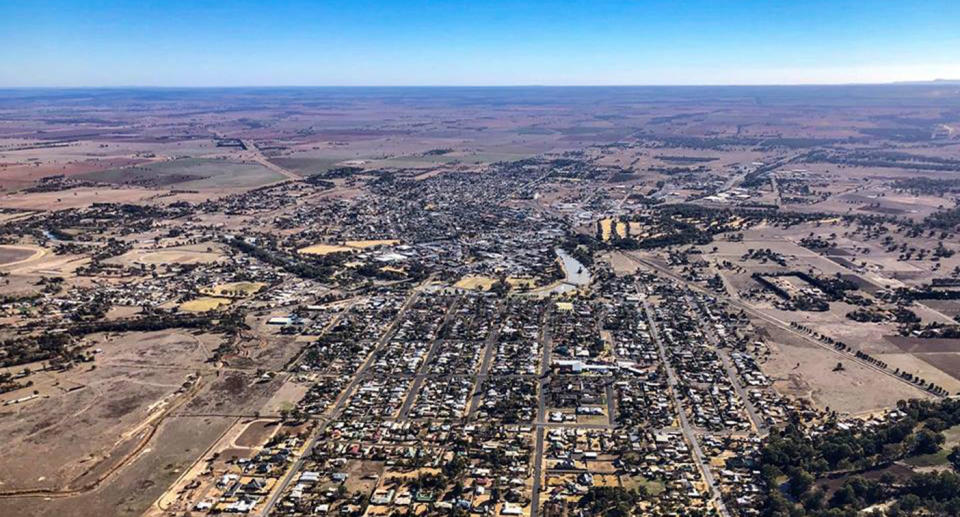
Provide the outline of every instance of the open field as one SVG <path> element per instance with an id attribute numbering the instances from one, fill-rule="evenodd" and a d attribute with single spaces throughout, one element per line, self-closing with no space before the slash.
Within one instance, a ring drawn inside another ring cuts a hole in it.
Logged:
<path id="1" fill-rule="evenodd" d="M 485 291 L 490 289 L 496 281 L 496 279 L 487 277 L 477 276 L 471 276 L 469 277 L 465 277 L 456 282 L 454 286 L 462 289 L 477 290 L 483 290 Z"/>
<path id="2" fill-rule="evenodd" d="M 302 254 L 313 255 L 325 255 L 334 253 L 349 252 L 353 250 L 352 248 L 345 246 L 326 244 L 317 244 L 299 249 L 298 252 Z"/>
<path id="3" fill-rule="evenodd" d="M 39 247 L 17 246 L 4 246 L 0 245 L 0 267 L 15 265 L 40 258 L 49 251 Z"/>
<path id="4" fill-rule="evenodd" d="M 113 469 L 125 470 L 132 456 L 145 447 L 163 447 L 154 440 L 158 427 L 192 390 L 182 390 L 185 381 L 190 380 L 193 363 L 203 358 L 208 345 L 192 335 L 166 331 L 153 333 L 135 333 L 95 339 L 100 351 L 100 366 L 58 373 L 42 372 L 31 389 L 38 391 L 39 399 L 3 408 L 0 426 L 8 438 L 7 447 L 0 457 L 5 474 L 0 492 L 47 490 L 53 493 L 72 490 L 82 492 L 88 486 L 98 486 L 103 476 L 114 477 Z M 39 447 L 50 452 L 27 463 L 21 461 L 25 451 Z M 22 395 L 15 392 L 3 395 L 5 400 Z"/>
<path id="5" fill-rule="evenodd" d="M 850 414 L 857 414 L 891 406 L 901 399 L 925 396 L 921 390 L 909 387 L 893 379 L 877 375 L 875 371 L 846 361 L 842 372 L 833 371 L 837 362 L 844 362 L 843 357 L 832 354 L 814 345 L 803 342 L 776 328 L 767 327 L 770 341 L 776 344 L 769 359 L 763 366 L 765 373 L 772 378 L 779 391 L 800 397 L 808 398 L 819 406 Z"/>
<path id="6" fill-rule="evenodd" d="M 144 248 L 134 249 L 125 254 L 111 259 L 112 262 L 123 264 L 154 266 L 166 265 L 207 264 L 222 260 L 222 256 L 215 247 L 204 245 L 196 245 L 192 246 L 183 246 L 161 249 Z"/>
<path id="7" fill-rule="evenodd" d="M 19 192 L 0 195 L 0 208 L 46 211 L 85 207 L 95 203 L 112 202 L 135 202 L 147 200 L 157 195 L 157 191 L 135 187 L 113 188 L 105 186 L 94 188 L 79 188 L 58 192 Z"/>
<path id="8" fill-rule="evenodd" d="M 228 305 L 231 303 L 231 299 L 222 297 L 201 297 L 181 303 L 178 307 L 180 311 L 195 312 L 203 312 L 220 308 L 220 307 Z"/>
<path id="9" fill-rule="evenodd" d="M 63 516 L 80 517 L 98 515 L 98 508 L 109 508 L 112 515 L 131 516 L 140 516 L 200 453 L 223 432 L 234 419 L 219 417 L 193 418 L 171 417 L 163 422 L 153 439 L 166 446 L 146 449 L 140 454 L 110 483 L 99 490 L 84 493 L 71 497 L 23 497 L 5 498 L 1 504 L 15 515 L 39 517 L 49 515 L 51 511 Z"/>
<path id="10" fill-rule="evenodd" d="M 344 244 L 347 247 L 358 248 L 362 249 L 366 248 L 384 246 L 391 246 L 399 244 L 400 241 L 391 239 L 383 239 L 381 240 L 363 240 L 345 241 Z"/>
<path id="11" fill-rule="evenodd" d="M 211 288 L 207 288 L 201 289 L 201 292 L 215 297 L 232 296 L 237 296 L 241 297 L 255 294 L 264 288 L 267 284 L 260 282 L 231 282 L 233 283 L 219 284 Z"/>
<path id="12" fill-rule="evenodd" d="M 165 187 L 174 185 L 180 189 L 245 188 L 252 188 L 283 179 L 284 177 L 256 163 L 247 163 L 208 159 L 178 159 L 151 164 L 82 174 L 81 178 L 99 182 L 154 187 Z"/>
<path id="13" fill-rule="evenodd" d="M 51 253 L 49 249 L 34 245 L 17 245 L 32 250 L 33 254 L 21 260 L 0 265 L 0 270 L 11 275 L 22 275 L 36 279 L 45 275 L 70 275 L 78 268 L 88 262 L 88 258 L 78 255 L 59 255 Z"/>

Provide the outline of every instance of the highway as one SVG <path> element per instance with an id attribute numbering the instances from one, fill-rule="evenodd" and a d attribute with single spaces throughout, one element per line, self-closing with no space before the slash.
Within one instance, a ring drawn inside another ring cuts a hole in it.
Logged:
<path id="1" fill-rule="evenodd" d="M 241 140 L 242 143 L 246 150 L 251 154 L 250 159 L 271 170 L 291 180 L 298 181 L 303 180 L 303 177 L 280 166 L 272 162 L 264 156 L 260 150 L 254 142 L 250 140 Z"/>

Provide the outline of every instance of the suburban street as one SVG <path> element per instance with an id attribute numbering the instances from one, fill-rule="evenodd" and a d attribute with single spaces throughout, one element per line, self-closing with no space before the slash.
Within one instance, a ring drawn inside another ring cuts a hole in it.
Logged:
<path id="1" fill-rule="evenodd" d="M 310 454 L 328 423 L 335 419 L 343 410 L 357 386 L 361 382 L 379 350 L 386 346 L 397 330 L 397 327 L 402 320 L 405 312 L 416 300 L 419 293 L 415 288 L 409 296 L 389 327 L 377 342 L 375 347 L 367 357 L 361 367 L 351 380 L 327 415 L 322 416 L 319 423 L 311 433 L 301 450 L 302 452 L 274 488 L 259 514 L 262 517 L 266 517 L 293 480 L 299 473 L 303 465 L 304 458 Z"/>
<path id="2" fill-rule="evenodd" d="M 709 489 L 714 506 L 723 517 L 730 517 L 727 510 L 708 464 L 700 447 L 695 431 L 687 419 L 683 405 L 677 394 L 678 381 L 669 360 L 667 351 L 660 337 L 652 307 L 644 300 L 643 307 L 647 317 L 651 335 L 655 341 L 660 352 L 661 359 L 668 376 L 669 390 L 674 403 L 681 431 L 691 448 L 692 455 Z"/>

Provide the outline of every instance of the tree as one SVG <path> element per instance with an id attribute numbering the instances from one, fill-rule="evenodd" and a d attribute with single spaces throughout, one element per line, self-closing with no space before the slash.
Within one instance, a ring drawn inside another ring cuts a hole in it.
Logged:
<path id="1" fill-rule="evenodd" d="M 942 434 L 933 432 L 928 429 L 921 429 L 914 434 L 913 439 L 913 446 L 912 451 L 914 455 L 925 454 L 932 454 L 940 451 L 940 445 L 944 442 L 945 438 Z"/>
<path id="2" fill-rule="evenodd" d="M 954 446 L 951 450 L 950 454 L 948 455 L 948 459 L 951 463 L 954 469 L 960 471 L 960 446 Z"/>
<path id="3" fill-rule="evenodd" d="M 799 499 L 807 493 L 813 485 L 815 478 L 803 468 L 796 467 L 792 469 L 789 475 L 789 482 L 788 489 L 789 493 L 797 499 Z"/>
<path id="4" fill-rule="evenodd" d="M 634 509 L 641 498 L 641 494 L 635 490 L 629 490 L 622 487 L 610 487 L 592 486 L 580 500 L 579 505 L 590 515 L 602 515 L 612 517 L 628 517 L 635 514 Z"/>

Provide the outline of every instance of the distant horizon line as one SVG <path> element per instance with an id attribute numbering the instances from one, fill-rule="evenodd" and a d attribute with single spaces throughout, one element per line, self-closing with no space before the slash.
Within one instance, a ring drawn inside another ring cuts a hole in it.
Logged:
<path id="1" fill-rule="evenodd" d="M 628 84 L 508 84 L 501 85 L 465 84 L 402 84 L 380 85 L 371 84 L 327 85 L 320 84 L 310 85 L 283 84 L 267 85 L 60 85 L 0 86 L 0 90 L 61 90 L 78 89 L 82 90 L 109 89 L 228 89 L 331 88 L 513 88 L 633 88 L 656 87 L 689 87 L 693 88 L 722 87 L 805 87 L 828 86 L 884 86 L 901 85 L 960 84 L 960 79 L 948 79 L 938 78 L 930 80 L 911 80 L 880 82 L 769 83 L 722 83 Z"/>

